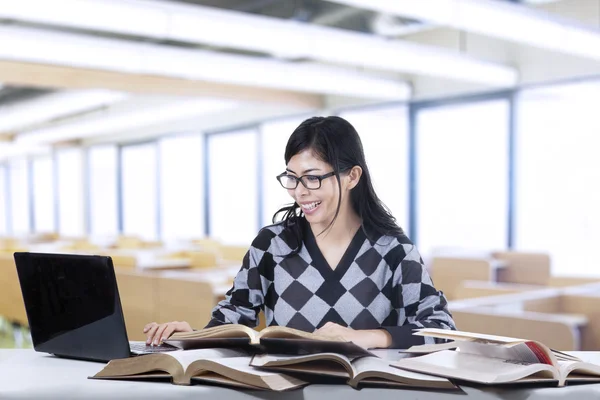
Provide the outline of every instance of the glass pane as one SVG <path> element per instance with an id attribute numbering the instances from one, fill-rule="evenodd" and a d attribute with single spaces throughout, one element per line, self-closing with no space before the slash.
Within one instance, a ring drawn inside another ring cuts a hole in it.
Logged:
<path id="1" fill-rule="evenodd" d="M 203 158 L 202 160 L 203 136 L 199 135 L 189 135 L 162 139 L 159 143 L 160 155 L 160 175 L 161 191 L 160 196 L 162 239 L 168 241 L 172 240 L 198 238 L 204 236 Z"/>
<path id="2" fill-rule="evenodd" d="M 341 113 L 340 116 L 348 120 L 355 128 L 360 135 L 364 150 L 367 164 L 370 171 L 375 191 L 384 204 L 388 207 L 397 221 L 398 225 L 408 233 L 409 228 L 408 223 L 409 186 L 408 111 L 407 106 L 393 106 L 375 109 L 361 110 Z"/>
<path id="3" fill-rule="evenodd" d="M 10 211 L 11 233 L 16 236 L 22 236 L 30 233 L 30 201 L 29 192 L 28 161 L 24 158 L 16 159 L 10 162 L 9 172 L 10 176 Z"/>
<path id="4" fill-rule="evenodd" d="M 71 237 L 81 237 L 85 235 L 84 202 L 84 180 L 83 171 L 84 161 L 83 150 L 80 148 L 69 149 L 61 150 L 56 153 L 58 188 L 59 221 L 58 230 L 60 235 Z"/>
<path id="5" fill-rule="evenodd" d="M 211 135 L 208 140 L 209 174 L 210 236 L 229 244 L 250 245 L 258 230 L 257 177 L 257 132 L 253 130 L 245 130 L 228 133 L 224 133 Z"/>
<path id="6" fill-rule="evenodd" d="M 54 184 L 53 161 L 51 156 L 44 156 L 33 160 L 33 191 L 34 213 L 34 230 L 39 233 L 46 232 L 55 232 Z"/>
<path id="7" fill-rule="evenodd" d="M 423 253 L 429 255 L 437 249 L 460 248 L 473 251 L 503 249 L 507 244 L 508 152 L 509 108 L 507 100 L 498 100 L 424 109 L 417 115 L 417 165 L 417 196 L 418 245 Z"/>
<path id="8" fill-rule="evenodd" d="M 118 148 L 113 145 L 104 145 L 90 148 L 88 152 L 89 178 L 90 230 L 91 236 L 102 238 L 108 238 L 118 236 L 118 205 L 117 182 Z"/>
<path id="9" fill-rule="evenodd" d="M 263 178 L 262 187 L 262 218 L 261 225 L 271 225 L 273 216 L 281 207 L 291 204 L 293 200 L 276 179 L 276 176 L 284 172 L 286 166 L 284 157 L 285 149 L 288 139 L 297 126 L 306 118 L 304 117 L 294 117 L 294 118 L 278 120 L 265 123 L 260 126 L 261 136 L 262 174 Z"/>
<path id="10" fill-rule="evenodd" d="M 157 240 L 157 234 L 157 166 L 156 143 L 147 143 L 145 144 L 127 146 L 122 148 L 122 169 L 121 173 L 122 187 L 123 235 L 136 236 L 146 240 Z"/>
<path id="11" fill-rule="evenodd" d="M 518 250 L 547 252 L 551 255 L 553 275 L 590 276 L 600 276 L 597 266 L 597 245 L 600 240 L 600 173 L 600 121 L 597 110 L 600 99 L 600 82 L 589 82 L 525 91 L 518 97 L 518 112 L 516 168 L 516 199 L 515 246 Z"/>

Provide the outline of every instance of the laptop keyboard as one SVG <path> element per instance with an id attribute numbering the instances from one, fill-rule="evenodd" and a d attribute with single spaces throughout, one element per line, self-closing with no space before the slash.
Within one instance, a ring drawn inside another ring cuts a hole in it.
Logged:
<path id="1" fill-rule="evenodd" d="M 132 353 L 142 354 L 151 353 L 156 353 L 174 351 L 179 350 L 179 348 L 167 344 L 163 344 L 156 346 L 152 346 L 148 345 L 144 342 L 130 342 L 130 349 Z"/>

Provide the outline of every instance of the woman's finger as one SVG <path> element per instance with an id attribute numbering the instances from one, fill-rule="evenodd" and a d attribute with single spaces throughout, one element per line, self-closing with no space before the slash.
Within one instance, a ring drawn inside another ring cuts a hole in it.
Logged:
<path id="1" fill-rule="evenodd" d="M 152 326 L 151 326 L 147 333 L 146 334 L 147 337 L 146 344 L 149 345 L 151 344 L 155 334 L 159 326 L 160 325 L 156 324 Z"/>
<path id="2" fill-rule="evenodd" d="M 143 330 L 143 333 L 145 333 L 149 331 L 153 326 L 157 326 L 158 324 L 155 322 L 151 322 L 153 323 L 150 323 L 146 325 L 145 326 Z"/>
<path id="3" fill-rule="evenodd" d="M 159 343 L 162 344 L 162 342 L 168 339 L 176 330 L 176 326 L 173 324 L 169 324 L 165 330 L 163 331 L 161 336 L 159 339 Z"/>
<path id="4" fill-rule="evenodd" d="M 154 335 L 154 338 L 152 342 L 153 345 L 159 345 L 160 343 L 160 341 L 163 335 L 163 332 L 167 329 L 170 324 L 171 323 L 164 323 L 166 324 L 161 324 L 157 330 Z"/>

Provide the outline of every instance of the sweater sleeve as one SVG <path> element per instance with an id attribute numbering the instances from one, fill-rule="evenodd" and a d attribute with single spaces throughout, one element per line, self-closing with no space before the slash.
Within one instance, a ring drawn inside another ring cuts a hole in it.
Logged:
<path id="1" fill-rule="evenodd" d="M 242 265 L 234 280 L 233 285 L 230 290 L 226 293 L 225 299 L 221 301 L 213 308 L 212 312 L 211 319 L 205 328 L 226 324 L 242 324 L 253 328 L 258 325 L 258 315 L 264 304 L 263 280 L 260 273 L 260 263 L 266 252 L 260 248 L 264 248 L 263 243 L 270 241 L 270 232 L 261 231 L 244 257 Z"/>
<path id="2" fill-rule="evenodd" d="M 397 324 L 393 326 L 381 326 L 388 331 L 392 338 L 391 348 L 407 348 L 411 346 L 435 342 L 433 338 L 426 338 L 412 334 L 414 329 L 425 328 L 456 329 L 452 316 L 447 307 L 447 301 L 443 293 L 435 289 L 418 251 L 414 245 L 395 269 L 392 277 L 393 307 L 397 317 Z"/>

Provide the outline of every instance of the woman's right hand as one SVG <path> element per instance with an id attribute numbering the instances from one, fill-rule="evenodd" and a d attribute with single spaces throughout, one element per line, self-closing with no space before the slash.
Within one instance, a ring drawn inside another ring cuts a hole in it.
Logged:
<path id="1" fill-rule="evenodd" d="M 186 321 L 180 321 L 167 322 L 169 323 L 158 324 L 155 322 L 150 323 L 145 326 L 143 330 L 147 337 L 146 344 L 156 346 L 160 345 L 163 341 L 168 339 L 173 333 L 178 332 L 190 332 L 194 330 L 191 327 Z"/>

